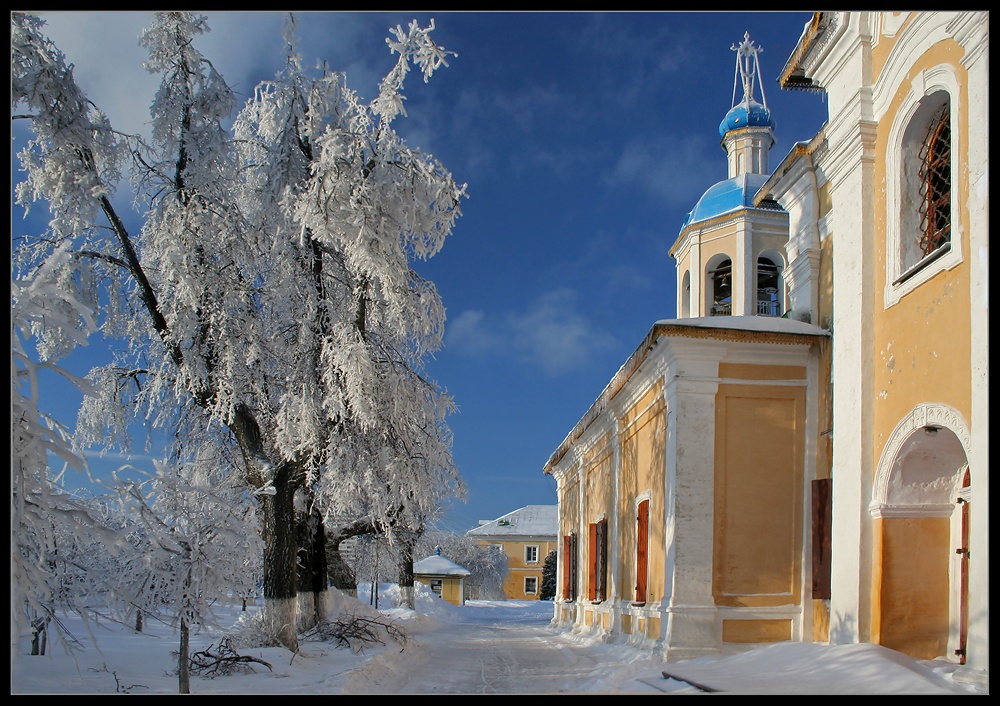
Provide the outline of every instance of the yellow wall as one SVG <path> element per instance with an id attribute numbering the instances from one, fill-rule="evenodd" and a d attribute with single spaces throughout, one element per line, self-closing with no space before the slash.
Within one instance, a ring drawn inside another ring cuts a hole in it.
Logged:
<path id="1" fill-rule="evenodd" d="M 626 599 L 634 597 L 636 558 L 636 509 L 638 499 L 645 495 L 650 501 L 649 512 L 647 602 L 658 601 L 664 594 L 665 542 L 663 476 L 665 469 L 666 423 L 661 381 L 646 392 L 625 414 L 622 419 L 619 515 L 621 519 L 620 590 L 621 596 Z"/>
<path id="2" fill-rule="evenodd" d="M 509 572 L 504 581 L 503 588 L 506 598 L 513 600 L 536 600 L 540 598 L 543 570 L 545 560 L 551 550 L 559 552 L 557 541 L 525 540 L 503 540 L 496 538 L 476 540 L 477 544 L 484 546 L 502 545 L 503 550 L 507 557 Z M 537 592 L 533 594 L 524 593 L 525 577 L 536 577 Z M 526 549 L 528 545 L 538 547 L 537 562 L 529 563 L 525 561 Z"/>
<path id="3" fill-rule="evenodd" d="M 459 606 L 464 605 L 463 584 L 461 577 L 415 576 L 414 580 L 430 587 L 432 579 L 440 579 L 442 582 L 441 598 L 454 605 Z"/>
<path id="4" fill-rule="evenodd" d="M 882 556 L 880 581 L 875 580 L 874 603 L 879 609 L 873 629 L 873 641 L 919 659 L 933 659 L 946 656 L 949 628 L 949 601 L 950 523 L 947 517 L 881 519 L 876 521 L 877 550 Z"/>
<path id="5" fill-rule="evenodd" d="M 729 643 L 759 643 L 787 641 L 791 639 L 791 621 L 787 619 L 762 619 L 758 620 L 724 620 L 722 633 L 723 641 Z"/>
<path id="6" fill-rule="evenodd" d="M 872 389 L 875 461 L 879 459 L 897 424 L 921 403 L 942 403 L 957 409 L 966 420 L 971 420 L 971 326 L 986 326 L 986 322 L 971 321 L 970 267 L 979 267 L 978 254 L 970 251 L 968 202 L 959 195 L 969 193 L 968 168 L 964 146 L 968 145 L 967 107 L 969 79 L 961 62 L 963 50 L 951 39 L 934 44 L 909 68 L 877 129 L 875 169 L 876 259 Z M 953 135 L 953 158 L 958 160 L 958 183 L 952 183 L 953 196 L 961 206 L 951 225 L 951 241 L 961 247 L 963 261 L 950 270 L 941 271 L 886 309 L 882 298 L 887 279 L 887 222 L 899 216 L 888 212 L 886 180 L 899 177 L 885 168 L 891 162 L 888 136 L 913 82 L 926 70 L 942 64 L 951 65 L 958 79 L 960 95 L 951 95 L 951 109 L 958 118 L 958 133 Z M 950 532 L 946 518 L 895 518 L 876 522 L 873 579 L 872 640 L 925 660 L 947 655 L 949 613 Z M 897 40 L 882 37 L 874 55 L 876 70 L 881 70 Z"/>
<path id="7" fill-rule="evenodd" d="M 805 391 L 803 387 L 759 385 L 720 384 L 716 401 L 716 438 L 713 594 L 718 605 L 737 606 L 764 606 L 800 604 L 803 478 L 802 460 L 805 420 Z M 759 366 L 762 379 L 775 379 L 779 376 L 804 379 L 804 368 L 769 369 L 765 366 Z"/>
<path id="8" fill-rule="evenodd" d="M 952 269 L 940 272 L 886 310 L 882 296 L 886 283 L 886 219 L 899 217 L 887 212 L 885 180 L 896 177 L 887 174 L 889 130 L 912 83 L 923 70 L 945 63 L 953 64 L 961 86 L 961 96 L 952 96 L 952 111 L 968 104 L 967 74 L 960 62 L 962 50 L 952 39 L 934 45 L 910 70 L 901 84 L 886 116 L 881 121 L 876 142 L 876 201 L 876 229 L 875 306 L 873 331 L 875 459 L 879 457 L 895 426 L 921 402 L 944 403 L 960 411 L 967 420 L 971 419 L 970 326 L 987 324 L 971 321 L 969 267 L 977 261 L 978 254 L 970 252 L 968 210 L 963 207 L 958 214 L 961 221 L 952 223 L 952 240 L 961 239 L 963 262 Z M 963 160 L 958 167 L 961 183 L 952 185 L 953 193 L 968 193 L 968 165 Z M 966 120 L 961 120 L 957 145 L 969 144 Z M 965 158 L 965 151 L 960 148 L 953 156 Z"/>
<path id="9" fill-rule="evenodd" d="M 613 474 L 614 456 L 611 432 L 602 437 L 590 450 L 586 455 L 583 463 L 586 487 L 585 501 L 587 506 L 584 519 L 587 526 L 602 519 L 609 519 L 608 526 L 613 513 L 612 503 L 614 478 Z M 584 576 L 583 584 L 580 588 L 581 595 L 589 599 L 590 595 L 590 568 L 594 560 L 591 554 L 589 534 L 585 533 L 581 538 L 580 553 Z M 605 565 L 605 580 L 609 586 L 610 572 Z M 611 557 L 610 547 L 606 556 Z"/>
<path id="10" fill-rule="evenodd" d="M 543 570 L 545 559 L 550 551 L 558 551 L 556 541 L 503 541 L 504 550 L 508 557 L 508 564 L 510 571 L 504 585 L 505 594 L 509 600 L 536 600 L 540 598 Z M 529 545 L 538 546 L 537 561 L 533 563 L 526 563 L 525 558 L 525 548 Z M 535 577 L 537 589 L 536 594 L 526 594 L 524 590 L 525 577 Z"/>

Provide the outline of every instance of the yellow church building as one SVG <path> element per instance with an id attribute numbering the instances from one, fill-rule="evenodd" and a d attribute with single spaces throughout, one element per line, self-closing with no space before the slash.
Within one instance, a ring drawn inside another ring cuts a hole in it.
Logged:
<path id="1" fill-rule="evenodd" d="M 782 89 L 823 92 L 830 116 L 818 134 L 772 165 L 775 123 L 762 93 L 759 49 L 747 35 L 737 47 L 737 100 L 718 128 L 729 176 L 706 190 L 686 219 L 670 252 L 677 266 L 677 318 L 657 322 L 543 468 L 557 481 L 559 562 L 554 624 L 653 649 L 672 661 L 778 641 L 881 644 L 917 658 L 959 662 L 956 677 L 988 683 L 989 640 L 988 357 L 988 12 L 820 12 L 814 14 L 777 78 Z"/>

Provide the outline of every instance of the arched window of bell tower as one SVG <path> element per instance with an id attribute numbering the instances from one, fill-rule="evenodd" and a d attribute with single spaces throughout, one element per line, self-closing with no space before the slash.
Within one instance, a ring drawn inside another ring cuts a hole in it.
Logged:
<path id="1" fill-rule="evenodd" d="M 756 294 L 757 298 L 756 311 L 757 315 L 778 317 L 782 315 L 783 305 L 783 286 L 782 269 L 779 258 L 766 254 L 760 256 L 757 261 L 757 279 Z"/>
<path id="2" fill-rule="evenodd" d="M 710 260 L 706 269 L 706 314 L 710 316 L 728 316 L 732 314 L 733 270 L 732 260 L 726 255 L 717 255 Z"/>
<path id="3" fill-rule="evenodd" d="M 681 289 L 681 294 L 679 310 L 679 318 L 686 318 L 691 316 L 691 275 L 690 271 L 685 271 L 682 278 Z"/>

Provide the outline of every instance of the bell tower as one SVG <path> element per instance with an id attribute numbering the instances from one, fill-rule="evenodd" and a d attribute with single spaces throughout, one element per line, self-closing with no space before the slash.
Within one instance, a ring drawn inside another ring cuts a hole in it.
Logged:
<path id="1" fill-rule="evenodd" d="M 769 155 L 775 141 L 775 123 L 767 106 L 762 83 L 759 57 L 763 50 L 745 33 L 743 40 L 731 47 L 736 53 L 732 106 L 719 126 L 721 145 L 727 156 L 727 178 L 710 187 L 687 216 L 671 252 L 677 263 L 677 318 L 716 316 L 781 316 L 785 310 L 786 293 L 782 274 L 786 264 L 785 248 L 788 238 L 788 214 L 776 202 L 766 201 L 755 207 L 753 198 L 769 176 Z"/>

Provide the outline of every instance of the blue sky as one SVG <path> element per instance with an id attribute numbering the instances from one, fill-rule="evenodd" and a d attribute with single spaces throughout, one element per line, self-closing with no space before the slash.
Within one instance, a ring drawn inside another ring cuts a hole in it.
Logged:
<path id="1" fill-rule="evenodd" d="M 547 13 L 342 13 L 302 14 L 300 50 L 309 62 L 323 59 L 334 69 L 346 71 L 349 86 L 368 98 L 394 61 L 384 42 L 390 26 L 435 18 L 437 43 L 458 54 L 426 84 L 412 73 L 407 84 L 407 116 L 395 125 L 409 143 L 432 153 L 469 189 L 462 216 L 441 253 L 416 268 L 436 284 L 449 313 L 444 347 L 429 364 L 430 375 L 454 396 L 460 411 L 451 417 L 455 457 L 469 490 L 468 502 L 453 504 L 441 524 L 459 533 L 528 504 L 556 504 L 555 481 L 541 472 L 549 457 L 656 321 L 676 316 L 674 261 L 668 256 L 686 214 L 705 190 L 728 175 L 717 127 L 733 103 L 734 50 L 746 32 L 762 49 L 763 90 L 777 127 L 770 163 L 775 166 L 797 142 L 813 137 L 826 118 L 827 105 L 819 94 L 781 91 L 775 81 L 812 13 Z M 76 67 L 77 81 L 120 130 L 144 131 L 156 82 L 140 66 L 145 57 L 136 40 L 151 15 L 127 12 L 44 13 L 50 35 Z M 259 80 L 270 78 L 283 63 L 280 13 L 207 13 L 212 31 L 198 46 L 240 94 L 248 95 Z M 73 393 L 58 394 L 72 408 Z"/>

